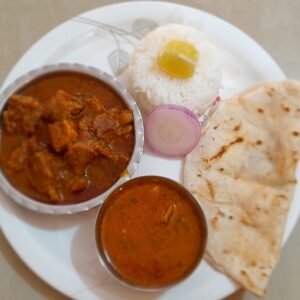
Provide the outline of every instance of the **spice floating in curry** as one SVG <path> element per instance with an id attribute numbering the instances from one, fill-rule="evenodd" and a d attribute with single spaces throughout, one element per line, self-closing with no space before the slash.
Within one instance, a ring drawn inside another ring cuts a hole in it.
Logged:
<path id="1" fill-rule="evenodd" d="M 202 257 L 206 241 L 206 229 L 205 220 L 200 208 L 194 201 L 192 196 L 180 185 L 168 179 L 154 176 L 136 178 L 125 183 L 111 194 L 104 203 L 100 210 L 97 220 L 96 229 L 96 239 L 99 252 L 104 262 L 116 277 L 133 286 L 152 288 L 162 288 L 176 283 L 191 273 Z"/>
<path id="2" fill-rule="evenodd" d="M 130 159 L 135 144 L 133 116 L 132 112 L 117 93 L 105 83 L 89 75 L 77 72 L 65 72 L 61 71 L 51 73 L 38 78 L 26 85 L 9 98 L 7 106 L 2 116 L 1 149 L 1 164 L 5 175 L 15 188 L 26 195 L 41 202 L 56 204 L 68 204 L 82 202 L 97 196 L 109 188 L 122 176 Z"/>

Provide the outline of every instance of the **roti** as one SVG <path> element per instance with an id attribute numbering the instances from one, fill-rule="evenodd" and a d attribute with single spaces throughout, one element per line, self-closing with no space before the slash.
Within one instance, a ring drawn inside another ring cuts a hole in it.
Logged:
<path id="1" fill-rule="evenodd" d="M 184 169 L 184 183 L 199 201 L 204 210 L 208 226 L 208 239 L 206 255 L 212 265 L 230 276 L 249 290 L 258 295 L 263 295 L 272 272 L 278 260 L 287 215 L 294 191 L 296 183 L 295 173 L 300 152 L 300 83 L 296 81 L 283 81 L 272 83 L 260 84 L 232 98 L 221 103 L 205 126 L 199 145 L 187 156 Z"/>

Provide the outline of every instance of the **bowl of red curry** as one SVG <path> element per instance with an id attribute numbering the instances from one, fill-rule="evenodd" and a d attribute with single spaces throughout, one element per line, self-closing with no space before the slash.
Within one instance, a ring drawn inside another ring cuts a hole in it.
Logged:
<path id="1" fill-rule="evenodd" d="M 153 291 L 168 288 L 187 278 L 196 268 L 203 257 L 206 244 L 207 234 L 206 220 L 200 205 L 190 192 L 185 189 L 181 184 L 167 178 L 156 176 L 144 176 L 132 179 L 117 187 L 106 199 L 100 208 L 96 219 L 95 236 L 99 259 L 107 271 L 115 278 L 127 286 L 147 291 Z"/>
<path id="2" fill-rule="evenodd" d="M 46 66 L 29 72 L 12 83 L 0 96 L 1 125 L 0 152 L 1 163 L 0 182 L 2 189 L 18 203 L 30 209 L 40 212 L 54 214 L 70 214 L 87 210 L 100 204 L 114 188 L 132 176 L 138 165 L 142 153 L 144 135 L 141 114 L 135 102 L 123 86 L 113 77 L 97 69 L 77 64 L 61 64 Z"/>

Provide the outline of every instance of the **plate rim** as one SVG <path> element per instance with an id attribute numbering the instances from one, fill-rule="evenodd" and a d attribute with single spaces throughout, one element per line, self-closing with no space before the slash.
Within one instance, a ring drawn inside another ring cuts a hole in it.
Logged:
<path id="1" fill-rule="evenodd" d="M 119 6 L 144 5 L 158 5 L 156 6 L 164 5 L 168 6 L 170 10 L 176 8 L 191 10 L 202 13 L 214 19 L 218 22 L 226 23 L 232 31 L 233 30 L 246 39 L 266 58 L 271 62 L 272 68 L 276 69 L 276 76 L 281 77 L 281 79 L 286 79 L 286 76 L 278 64 L 274 59 L 256 40 L 233 24 L 211 13 L 195 7 L 176 3 L 161 1 L 134 1 L 130 2 L 122 2 L 100 6 L 83 12 L 76 16 L 87 14 L 107 8 L 114 8 Z M 10 231 L 3 225 L 0 218 L 0 228 L 8 242 L 15 252 L 31 271 L 50 286 L 64 295 L 71 297 L 74 297 L 78 292 L 71 294 L 66 293 L 66 291 L 60 288 L 52 282 L 40 275 L 36 267 L 31 266 L 29 261 L 26 260 L 26 255 L 23 254 L 17 246 L 16 239 L 12 238 L 12 236 L 6 233 Z M 26 57 L 42 40 L 46 40 L 49 34 L 55 32 L 58 28 L 62 27 L 72 20 L 72 17 L 59 24 L 54 27 L 38 39 L 25 51 L 14 65 L 6 76 L 1 86 L 0 90 L 6 87 L 13 78 L 13 74 L 20 64 Z M 288 235 L 288 238 L 290 236 L 295 227 L 295 221 Z M 225 295 L 224 297 L 229 295 L 238 289 L 234 289 L 230 293 Z M 1 211 L 2 207 L 0 207 L 0 215 Z M 298 216 L 299 218 L 300 211 L 299 210 Z"/>

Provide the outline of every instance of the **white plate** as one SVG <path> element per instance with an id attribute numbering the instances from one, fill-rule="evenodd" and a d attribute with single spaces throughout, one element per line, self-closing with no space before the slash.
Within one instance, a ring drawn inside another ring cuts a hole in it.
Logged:
<path id="1" fill-rule="evenodd" d="M 98 262 L 94 242 L 94 221 L 96 210 L 72 216 L 50 216 L 40 215 L 20 207 L 1 193 L 0 204 L 0 220 L 2 231 L 16 252 L 35 273 L 49 284 L 71 298 L 84 299 L 221 299 L 238 289 L 233 282 L 224 275 L 213 270 L 206 262 L 202 263 L 189 279 L 174 288 L 158 293 L 146 293 L 138 292 L 122 286 L 110 278 Z M 145 25 L 150 27 L 156 23 L 160 25 L 170 22 L 183 22 L 203 30 L 206 35 L 220 47 L 224 70 L 223 95 L 229 95 L 252 84 L 263 81 L 284 79 L 286 77 L 269 55 L 254 41 L 238 29 L 223 20 L 204 12 L 188 7 L 167 3 L 138 1 L 103 7 L 87 12 L 82 16 L 129 31 Z M 130 53 L 134 47 L 118 34 L 113 35 L 106 29 L 101 29 L 85 24 L 69 20 L 56 28 L 41 39 L 20 59 L 7 78 L 2 89 L 20 75 L 36 67 L 47 64 L 61 62 L 76 62 L 100 68 L 111 73 L 108 56 L 113 64 L 120 53 L 115 49 L 122 49 L 122 59 L 127 59 L 124 50 Z M 168 160 L 144 154 L 136 176 L 148 174 L 156 174 L 169 177 L 180 181 L 182 161 Z M 285 231 L 285 241 L 294 227 L 300 211 L 300 202 L 293 201 Z M 299 193 L 299 188 L 296 189 L 295 200 Z"/>

